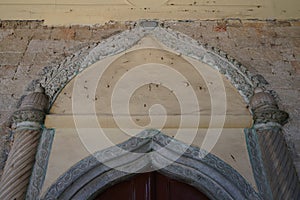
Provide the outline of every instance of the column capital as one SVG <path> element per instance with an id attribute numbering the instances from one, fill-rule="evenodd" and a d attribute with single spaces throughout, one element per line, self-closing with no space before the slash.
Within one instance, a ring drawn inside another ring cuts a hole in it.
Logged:
<path id="1" fill-rule="evenodd" d="M 287 121 L 289 117 L 288 113 L 279 109 L 276 101 L 272 95 L 266 92 L 262 89 L 261 88 L 257 88 L 254 90 L 254 94 L 250 100 L 250 107 L 252 111 L 253 115 L 254 124 L 265 124 L 271 122 L 277 123 L 278 124 L 283 125 L 288 122 Z"/>
<path id="2" fill-rule="evenodd" d="M 44 90 L 41 86 L 37 86 L 34 92 L 33 92 L 29 94 L 23 98 L 20 106 L 17 111 L 14 112 L 11 118 L 11 121 L 15 127 L 18 124 L 24 122 L 35 122 L 39 124 L 43 124 L 45 116 L 49 106 L 49 97 L 45 94 Z"/>

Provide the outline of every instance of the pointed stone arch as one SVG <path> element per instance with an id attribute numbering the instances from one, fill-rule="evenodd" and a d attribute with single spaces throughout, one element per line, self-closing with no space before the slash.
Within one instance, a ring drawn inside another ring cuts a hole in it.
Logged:
<path id="1" fill-rule="evenodd" d="M 50 108 L 61 91 L 74 77 L 93 64 L 105 58 L 116 55 L 129 49 L 144 37 L 148 35 L 155 37 L 162 44 L 178 53 L 195 59 L 217 70 L 227 78 L 237 90 L 244 99 L 245 103 L 249 103 L 254 93 L 256 87 L 264 87 L 264 81 L 260 80 L 259 76 L 252 75 L 248 70 L 234 59 L 222 51 L 212 47 L 204 46 L 191 38 L 178 32 L 162 27 L 158 22 L 148 21 L 140 21 L 136 27 L 109 38 L 98 44 L 92 45 L 83 49 L 71 56 L 66 58 L 59 66 L 45 68 L 42 77 L 29 86 L 29 90 L 37 83 L 41 83 L 50 99 Z M 299 188 L 299 184 L 295 178 L 295 172 L 290 173 L 289 169 L 293 168 L 292 160 L 288 157 L 281 130 L 286 120 L 286 116 L 280 117 L 280 113 L 276 102 L 271 102 L 271 108 L 268 107 L 270 102 L 264 100 L 265 91 L 260 93 L 261 98 L 257 101 L 260 107 L 256 111 L 252 113 L 255 125 L 253 128 L 246 131 L 247 143 L 254 174 L 260 195 L 265 199 L 273 199 L 273 195 L 275 196 L 285 195 L 285 197 L 294 197 L 299 194 L 292 188 Z M 51 131 L 44 131 L 41 140 L 36 160 L 36 164 L 32 174 L 31 181 L 27 194 L 38 197 L 42 186 L 45 173 L 46 173 L 47 161 L 50 151 L 53 134 Z M 66 187 L 61 181 L 79 173 L 80 165 L 87 167 L 92 164 L 98 163 L 92 159 L 87 158 L 88 163 L 79 163 L 68 171 L 64 176 L 60 178 L 55 186 L 51 187 L 53 190 Z M 253 189 L 244 181 L 238 181 L 238 185 L 232 185 L 234 189 L 232 196 L 236 192 L 242 190 L 239 194 L 248 195 L 252 195 Z M 230 184 L 233 180 L 228 175 L 232 172 L 229 166 L 222 161 L 216 163 L 221 163 L 226 173 L 222 175 L 226 184 Z M 271 152 L 263 145 L 266 140 L 274 150 Z M 272 178 L 272 170 L 281 172 L 276 179 Z M 219 196 L 220 199 L 234 199 L 226 194 L 224 198 Z M 275 146 L 274 140 L 280 141 L 280 145 Z M 189 179 L 185 182 L 195 183 L 193 179 Z M 235 173 L 235 178 L 239 179 L 239 175 Z M 265 133 L 271 134 L 267 139 Z M 281 187 L 281 185 L 291 185 L 288 187 Z M 207 190 L 208 197 L 214 198 L 214 196 L 209 195 Z M 209 154 L 210 158 L 214 158 L 213 156 Z M 147 162 L 150 163 L 155 160 L 151 160 Z M 285 180 L 287 174 L 289 179 Z M 216 174 L 223 174 L 217 171 Z M 268 97 L 269 100 L 274 97 Z M 283 119 L 277 120 L 278 117 Z M 273 163 L 277 163 L 275 167 Z M 284 168 L 281 166 L 289 166 Z M 119 174 L 116 170 L 115 174 Z M 41 173 L 43 177 L 39 177 Z M 199 176 L 201 180 L 205 180 Z M 238 195 L 236 199 L 240 199 Z M 213 178 L 211 183 L 214 183 Z"/>
<path id="2" fill-rule="evenodd" d="M 167 136 L 156 130 L 146 130 L 136 136 L 119 145 L 98 152 L 80 161 L 63 174 L 48 190 L 42 199 L 89 199 L 106 188 L 116 183 L 126 179 L 134 174 L 123 171 L 128 169 L 134 172 L 144 172 L 146 168 L 153 170 L 158 169 L 158 172 L 176 179 L 187 184 L 191 185 L 205 194 L 212 199 L 262 199 L 249 184 L 240 174 L 227 164 L 212 154 L 208 154 L 204 157 L 206 152 L 196 147 L 192 147 Z M 171 164 L 166 167 L 161 168 L 165 163 L 170 161 L 170 157 L 176 155 L 182 155 Z M 124 150 L 120 152 L 120 147 Z M 110 163 L 108 167 L 106 162 Z M 171 143 L 172 141 L 172 145 L 167 145 Z"/>
<path id="3" fill-rule="evenodd" d="M 148 21 L 141 21 L 133 29 L 125 31 L 117 35 L 111 37 L 94 46 L 92 45 L 82 49 L 74 54 L 68 57 L 58 66 L 45 67 L 40 80 L 35 80 L 30 84 L 29 89 L 33 89 L 33 85 L 37 83 L 41 83 L 50 99 L 50 108 L 57 96 L 68 83 L 78 74 L 93 64 L 107 57 L 116 55 L 129 49 L 139 42 L 144 37 L 148 35 L 152 36 L 164 45 L 178 53 L 195 59 L 208 65 L 217 70 L 226 77 L 239 92 L 247 104 L 253 94 L 253 92 L 255 87 L 264 86 L 264 82 L 260 81 L 258 77 L 252 74 L 243 66 L 237 61 L 224 52 L 213 47 L 203 45 L 191 38 L 183 34 L 167 28 L 163 28 L 158 22 Z"/>

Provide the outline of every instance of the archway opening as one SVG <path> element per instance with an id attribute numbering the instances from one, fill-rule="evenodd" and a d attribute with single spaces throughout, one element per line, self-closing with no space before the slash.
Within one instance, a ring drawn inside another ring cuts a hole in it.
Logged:
<path id="1" fill-rule="evenodd" d="M 152 172 L 148 173 L 138 174 L 130 178 L 121 182 L 117 183 L 102 191 L 96 194 L 96 196 L 92 199 L 97 200 L 108 200 L 112 199 L 119 200 L 186 200 L 184 199 L 193 200 L 210 200 L 207 196 L 200 191 L 193 187 L 189 185 L 174 179 L 166 176 L 158 172 Z"/>

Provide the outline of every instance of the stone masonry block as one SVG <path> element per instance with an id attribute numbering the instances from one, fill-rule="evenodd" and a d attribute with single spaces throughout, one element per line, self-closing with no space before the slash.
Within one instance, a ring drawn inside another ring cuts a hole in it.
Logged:
<path id="1" fill-rule="evenodd" d="M 300 36 L 300 27 L 298 26 L 292 26 L 290 27 L 275 27 L 274 29 L 277 35 L 277 37 L 284 37 L 295 38 L 299 38 Z"/>
<path id="2" fill-rule="evenodd" d="M 291 64 L 293 68 L 294 69 L 296 74 L 298 75 L 296 76 L 300 76 L 300 61 L 291 61 Z"/>
<path id="3" fill-rule="evenodd" d="M 24 29 L 14 29 L 14 34 L 13 32 L 14 37 L 25 40 L 30 40 L 33 36 L 33 32 L 31 28 L 30 31 L 24 31 Z"/>
<path id="4" fill-rule="evenodd" d="M 16 39 L 9 37 L 11 38 L 0 41 L 0 52 L 4 53 L 8 52 L 15 53 L 22 53 L 26 50 L 28 41 L 27 40 L 18 38 Z"/>
<path id="5" fill-rule="evenodd" d="M 0 41 L 4 39 L 8 36 L 13 34 L 13 29 L 0 29 Z"/>
<path id="6" fill-rule="evenodd" d="M 81 28 L 75 29 L 75 40 L 82 41 L 88 41 L 90 40 L 92 36 L 92 32 L 91 28 L 87 27 L 83 27 Z"/>
<path id="7" fill-rule="evenodd" d="M 75 34 L 76 36 L 75 30 L 70 27 L 71 28 L 67 27 L 68 28 L 61 27 L 63 28 L 57 28 L 53 29 L 51 35 L 51 39 L 56 40 L 74 40 L 75 38 Z"/>
<path id="8" fill-rule="evenodd" d="M 15 108 L 13 107 L 16 107 L 18 100 L 16 100 L 16 99 L 11 96 L 13 95 L 7 95 L 1 94 L 0 103 L 0 110 L 3 111 L 9 111 L 13 109 Z"/>
<path id="9" fill-rule="evenodd" d="M 9 65 L 14 66 L 19 64 L 22 58 L 23 54 L 21 53 L 16 52 L 8 53 L 1 53 L 0 51 L 0 66 L 2 66 Z"/>
<path id="10" fill-rule="evenodd" d="M 3 65 L 5 66 L 0 66 L 0 72 L 1 70 L 0 77 L 1 78 L 10 79 L 14 77 L 18 67 L 17 66 Z"/>
<path id="11" fill-rule="evenodd" d="M 31 38 L 38 40 L 47 40 L 51 38 L 51 35 L 52 29 L 50 29 L 46 27 L 40 27 L 42 28 L 32 29 L 33 33 L 33 37 Z"/>
<path id="12" fill-rule="evenodd" d="M 30 82 L 28 81 L 22 81 L 25 79 L 12 78 L 14 79 L 0 79 L 0 95 L 9 95 L 12 97 L 10 98 L 18 99 L 23 93 L 24 89 L 26 85 L 24 85 Z M 9 105 L 8 103 L 7 105 Z"/>
<path id="13" fill-rule="evenodd" d="M 17 69 L 17 72 L 15 74 L 15 78 L 21 79 L 27 76 L 31 78 L 35 78 L 34 77 L 38 78 L 36 73 L 37 72 L 35 71 L 40 69 L 36 66 L 32 65 L 19 65 Z"/>
<path id="14" fill-rule="evenodd" d="M 278 76 L 279 75 L 265 74 L 261 73 L 267 81 L 269 84 L 270 82 L 269 87 L 270 87 L 277 92 L 278 89 L 287 89 L 292 88 L 293 84 L 293 81 L 290 79 L 292 78 L 288 79 L 287 78 Z M 279 96 L 281 97 L 280 94 Z"/>
<path id="15" fill-rule="evenodd" d="M 282 102 L 284 102 L 285 105 L 291 106 L 295 106 L 299 105 L 300 93 L 298 88 L 298 90 L 293 88 L 287 88 L 283 89 L 276 89 L 276 91 L 280 98 Z M 298 110 L 295 108 L 292 110 L 291 111 L 295 112 Z"/>

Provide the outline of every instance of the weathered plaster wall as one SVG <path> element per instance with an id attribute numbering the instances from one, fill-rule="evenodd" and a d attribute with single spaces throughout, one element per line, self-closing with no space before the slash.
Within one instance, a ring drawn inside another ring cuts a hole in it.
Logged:
<path id="1" fill-rule="evenodd" d="M 89 128 L 84 130 L 85 134 L 89 134 L 90 141 L 85 140 L 83 143 L 82 136 L 77 135 L 79 134 L 71 128 L 58 128 L 55 135 L 49 161 L 45 180 L 42 192 L 43 193 L 64 173 L 71 167 L 81 160 L 90 155 L 93 149 L 97 152 L 113 145 L 107 142 L 103 136 L 100 136 L 97 129 Z M 248 155 L 243 129 L 224 129 L 221 135 L 213 149 L 209 152 L 211 153 L 224 161 L 236 170 L 256 189 L 256 184 L 254 180 Z M 123 133 L 117 128 L 104 129 L 106 137 L 115 144 L 119 144 L 129 139 L 128 135 Z M 192 144 L 192 145 L 200 148 L 207 131 L 206 129 L 199 129 Z M 186 138 L 193 137 L 188 128 L 182 132 L 184 132 L 185 138 L 177 139 L 186 143 L 190 143 Z M 176 137 L 176 133 L 177 129 L 164 129 L 163 133 L 169 136 Z M 90 147 L 95 140 L 97 144 L 92 148 Z"/>
<path id="2" fill-rule="evenodd" d="M 242 0 L 84 0 L 22 0 L 0 0 L 0 19 L 21 19 L 25 20 L 32 19 L 44 19 L 46 24 L 51 25 L 86 24 L 102 23 L 111 20 L 122 21 L 144 19 L 165 19 L 188 20 L 199 19 L 203 20 L 210 19 L 236 18 L 247 19 L 292 19 L 299 18 L 300 14 L 300 2 L 297 0 L 257 0 L 248 1 Z"/>
<path id="3" fill-rule="evenodd" d="M 286 21 L 279 22 L 269 21 L 249 21 L 229 20 L 216 22 L 212 21 L 208 22 L 200 22 L 192 23 L 176 22 L 166 23 L 164 25 L 181 32 L 190 36 L 204 44 L 208 44 L 211 46 L 221 49 L 239 61 L 253 73 L 262 75 L 269 84 L 268 89 L 276 91 L 281 108 L 287 111 L 290 115 L 289 123 L 285 127 L 285 134 L 288 141 L 289 148 L 293 151 L 293 158 L 299 175 L 300 171 L 300 111 L 299 107 L 300 91 L 300 25 L 299 21 L 290 22 Z"/>
<path id="4" fill-rule="evenodd" d="M 98 42 L 110 36 L 125 30 L 128 26 L 124 24 L 112 23 L 101 26 L 89 27 L 82 27 L 76 26 L 70 27 L 50 27 L 42 26 L 42 23 L 38 21 L 29 22 L 23 21 L 6 22 L 2 21 L 0 24 L 0 63 L 1 67 L 0 78 L 0 96 L 0 125 L 4 122 L 16 107 L 20 98 L 25 92 L 28 85 L 31 81 L 37 79 L 45 66 L 54 66 L 60 63 L 65 57 L 73 54 L 82 48 Z M 0 144 L 1 144 L 0 159 L 0 163 L 1 173 L 3 166 L 3 159 L 5 159 L 8 149 L 9 142 L 7 142 L 9 138 L 9 134 L 1 135 Z M 1 134 L 4 132 L 0 131 Z"/>
<path id="5" fill-rule="evenodd" d="M 300 84 L 300 21 L 251 21 L 229 20 L 227 21 L 188 21 L 184 22 L 170 21 L 164 23 L 165 26 L 181 32 L 190 36 L 202 43 L 217 47 L 223 50 L 238 60 L 247 67 L 251 72 L 263 75 L 269 83 L 268 89 L 275 90 L 279 97 L 280 106 L 288 112 L 291 118 L 289 124 L 285 126 L 287 140 L 290 148 L 293 152 L 293 157 L 298 170 L 300 171 L 300 131 L 299 114 L 300 110 L 298 101 L 300 96 L 299 88 Z M 16 106 L 19 98 L 21 97 L 30 81 L 39 77 L 39 74 L 45 66 L 54 66 L 62 61 L 66 56 L 71 55 L 82 48 L 87 47 L 92 44 L 128 28 L 133 24 L 108 23 L 107 25 L 89 27 L 85 26 L 57 27 L 44 26 L 39 22 L 12 22 L 2 21 L 0 32 L 0 92 L 1 96 L 0 101 L 0 120 L 2 124 L 9 114 Z M 7 148 L 7 135 L 1 135 L 1 148 Z M 1 160 L 5 157 L 2 151 Z"/>

